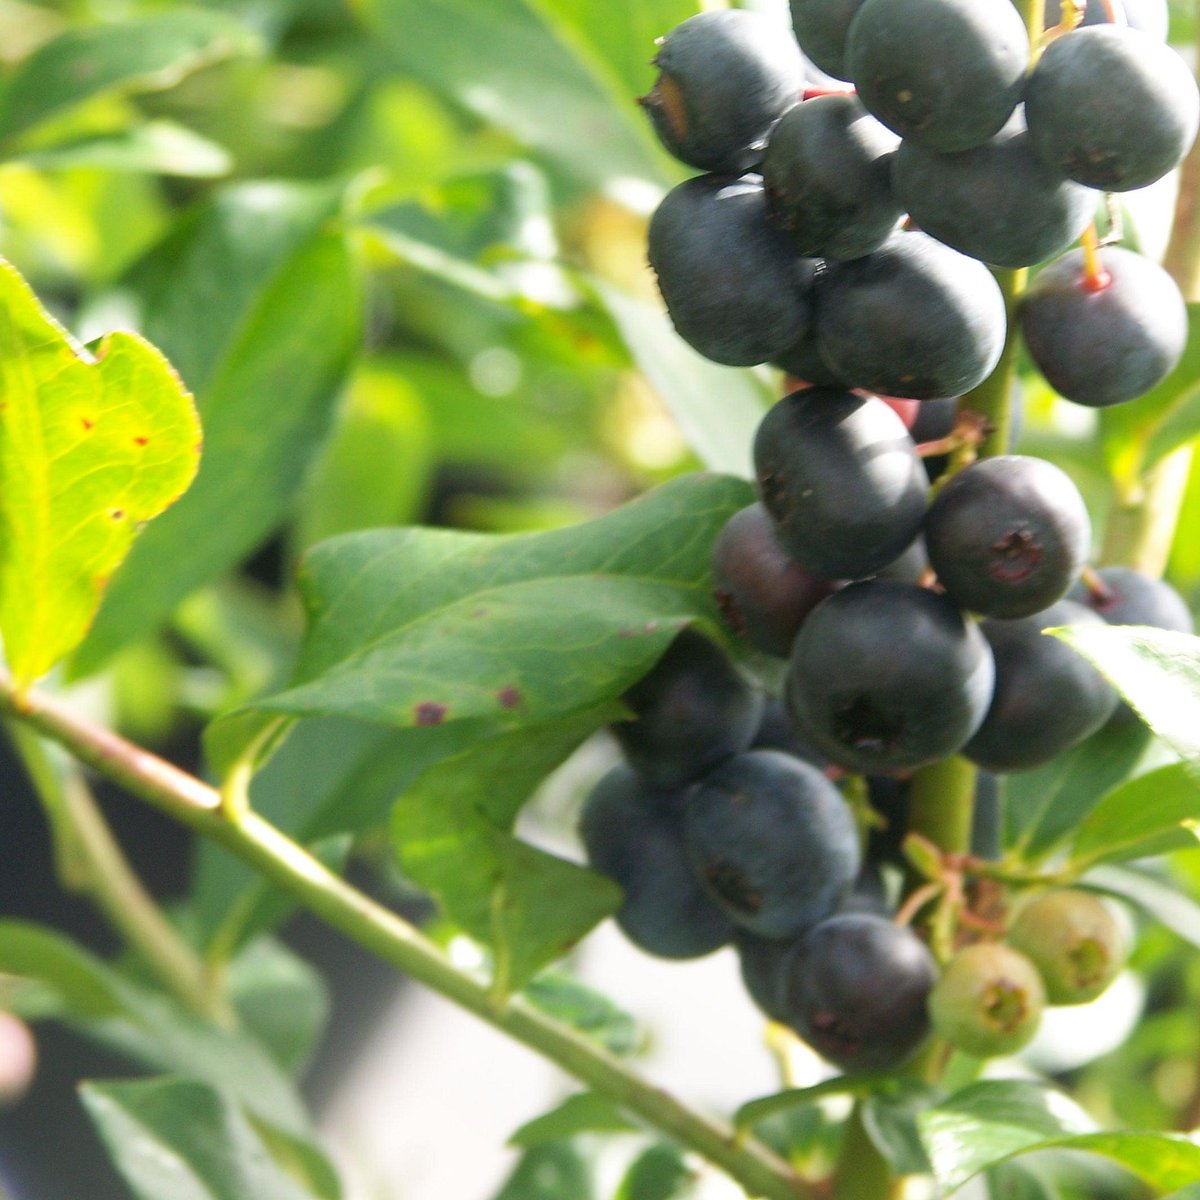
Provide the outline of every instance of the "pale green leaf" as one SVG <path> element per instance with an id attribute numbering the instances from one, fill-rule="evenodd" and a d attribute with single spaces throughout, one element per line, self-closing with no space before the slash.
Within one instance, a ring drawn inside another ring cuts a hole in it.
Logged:
<path id="1" fill-rule="evenodd" d="M 91 624 L 110 576 L 130 551 L 141 525 L 157 516 L 186 490 L 198 469 L 201 431 L 192 400 L 163 356 L 139 336 L 112 332 L 87 354 L 42 309 L 27 284 L 12 267 L 0 263 L 0 622 L 8 663 L 18 683 L 27 686 L 77 645 Z"/>
<path id="2" fill-rule="evenodd" d="M 611 1100 L 590 1092 L 572 1094 L 553 1109 L 525 1123 L 510 1136 L 508 1144 L 526 1149 L 548 1142 L 566 1139 L 582 1133 L 597 1132 L 607 1133 L 632 1131 L 638 1128 L 624 1116 Z"/>

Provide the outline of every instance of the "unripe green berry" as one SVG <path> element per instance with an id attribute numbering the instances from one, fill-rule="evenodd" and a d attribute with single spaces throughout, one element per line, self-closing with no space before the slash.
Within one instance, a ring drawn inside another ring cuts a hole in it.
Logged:
<path id="1" fill-rule="evenodd" d="M 1082 1004 L 1094 999 L 1106 989 L 1122 966 L 1126 952 L 1121 931 L 1109 910 L 1097 897 L 1079 890 L 1062 889 L 1043 894 L 1022 907 L 1009 931 L 1008 942 L 1034 963 L 1042 977 L 1049 1003 L 1059 1005 Z"/>
<path id="2" fill-rule="evenodd" d="M 1041 978 L 1030 959 L 1001 943 L 979 943 L 962 950 L 951 960 L 930 995 L 929 1012 L 935 1031 L 957 1048 L 980 1058 L 1013 1053 L 1022 1048 L 1036 1032 L 1046 998 Z"/>

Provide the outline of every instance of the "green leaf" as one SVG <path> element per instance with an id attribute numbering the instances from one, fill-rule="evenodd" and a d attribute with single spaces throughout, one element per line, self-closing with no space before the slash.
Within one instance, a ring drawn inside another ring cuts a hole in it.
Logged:
<path id="1" fill-rule="evenodd" d="M 355 257 L 334 220 L 342 189 L 262 183 L 232 188 L 156 253 L 133 277 L 133 286 L 145 306 L 147 328 L 160 330 L 180 373 L 196 387 L 205 429 L 206 457 L 188 498 L 142 538 L 107 596 L 92 631 L 72 664 L 77 676 L 97 670 L 119 647 L 156 629 L 187 594 L 232 567 L 276 529 L 302 485 L 306 466 L 320 449 L 332 421 L 333 405 L 360 337 L 361 279 Z"/>
<path id="2" fill-rule="evenodd" d="M 8 663 L 18 684 L 27 686 L 78 644 L 91 623 L 110 575 L 128 554 L 141 525 L 160 514 L 184 492 L 196 474 L 201 431 L 192 401 L 162 355 L 139 336 L 111 333 L 88 355 L 47 315 L 17 271 L 0 262 L 0 622 Z"/>
<path id="3" fill-rule="evenodd" d="M 0 973 L 37 981 L 48 989 L 52 996 L 52 1008 L 56 1015 L 67 1012 L 84 1019 L 101 1019 L 121 1012 L 122 1001 L 108 970 L 102 963 L 67 938 L 51 930 L 29 922 L 9 918 L 0 922 Z M 45 1011 L 27 1013 L 32 1017 L 48 1015 Z"/>
<path id="4" fill-rule="evenodd" d="M 608 998 L 559 969 L 551 968 L 538 975 L 525 988 L 524 997 L 533 1006 L 572 1027 L 613 1054 L 623 1056 L 638 1052 L 645 1044 L 645 1035 L 634 1018 Z"/>
<path id="5" fill-rule="evenodd" d="M 280 1168 L 243 1113 L 230 1098 L 203 1083 L 187 1079 L 165 1079 L 83 1084 L 80 1090 L 84 1106 L 104 1141 L 117 1168 L 140 1200 L 245 1200 L 314 1200 L 314 1194 Z"/>
<path id="6" fill-rule="evenodd" d="M 384 37 L 396 69 L 415 77 L 584 179 L 600 184 L 622 177 L 660 181 L 676 174 L 623 79 L 614 74 L 603 53 L 587 41 L 590 30 L 565 15 L 566 6 L 522 0 L 368 0 L 363 6 Z M 647 21 L 642 0 L 617 0 L 592 16 L 593 25 L 602 17 L 615 28 L 644 29 Z M 674 0 L 665 9 L 666 22 L 653 36 L 667 33 L 680 6 Z M 638 92 L 649 90 L 655 74 L 647 64 Z M 651 40 L 643 49 L 646 64 L 655 51 Z M 664 0 L 652 0 L 651 13 Z"/>
<path id="7" fill-rule="evenodd" d="M 1200 763 L 1175 763 L 1144 774 L 1111 791 L 1082 823 L 1071 847 L 1071 864 L 1077 868 L 1108 862 L 1119 862 L 1165 852 L 1176 848 L 1196 845 L 1200 829 Z"/>
<path id="8" fill-rule="evenodd" d="M 396 856 L 407 875 L 437 898 L 450 919 L 494 951 L 496 990 L 502 995 L 521 988 L 541 968 L 564 953 L 601 920 L 618 909 L 622 896 L 621 889 L 606 877 L 538 849 L 510 835 L 517 813 L 537 785 L 597 728 L 620 711 L 609 708 L 499 736 L 429 769 L 396 804 L 391 827 Z"/>
<path id="9" fill-rule="evenodd" d="M 154 91 L 173 86 L 192 71 L 224 58 L 256 52 L 260 42 L 236 21 L 209 9 L 174 6 L 172 12 L 111 23 L 70 29 L 38 48 L 15 70 L 0 93 L 0 138 L 9 138 L 74 105 L 111 90 Z"/>
<path id="10" fill-rule="evenodd" d="M 77 167 L 98 167 L 108 170 L 192 178 L 212 178 L 228 174 L 233 165 L 230 155 L 222 146 L 182 126 L 166 120 L 157 120 L 116 132 L 88 135 L 60 141 L 21 155 L 24 162 L 43 169 L 59 169 Z"/>
<path id="11" fill-rule="evenodd" d="M 1091 1119 L 1066 1094 L 1026 1081 L 987 1081 L 967 1086 L 944 1101 L 918 1115 L 917 1122 L 935 1177 L 949 1191 L 954 1190 L 980 1171 L 1021 1151 L 1052 1143 L 1065 1134 L 1091 1133 L 1095 1126 Z"/>
<path id="12" fill-rule="evenodd" d="M 775 398 L 764 382 L 750 371 L 716 365 L 695 352 L 675 332 L 667 316 L 656 308 L 596 279 L 591 286 L 612 317 L 634 361 L 673 414 L 686 441 L 708 468 L 752 479 L 751 447 L 756 429 Z"/>
<path id="13" fill-rule="evenodd" d="M 1005 776 L 1003 782 L 1008 844 L 1018 844 L 1024 857 L 1039 859 L 1076 831 L 1080 822 L 1088 815 L 1106 793 L 1130 775 L 1146 751 L 1149 735 L 1141 723 L 1130 720 L 1113 727 L 1106 726 L 1069 752 L 1034 770 L 1018 772 Z"/>
<path id="14" fill-rule="evenodd" d="M 526 1152 L 494 1200 L 591 1200 L 593 1192 L 587 1168 L 583 1158 L 569 1141 L 535 1146 Z"/>
<path id="15" fill-rule="evenodd" d="M 679 1149 L 667 1143 L 659 1143 L 648 1148 L 631 1164 L 612 1200 L 676 1200 L 691 1193 L 696 1182 L 696 1172 L 689 1167 Z"/>
<path id="16" fill-rule="evenodd" d="M 574 1094 L 550 1111 L 522 1125 L 509 1138 L 510 1145 L 526 1149 L 549 1142 L 563 1140 L 581 1133 L 594 1132 L 612 1133 L 633 1131 L 639 1128 L 629 1121 L 609 1099 L 590 1092 Z"/>
<path id="17" fill-rule="evenodd" d="M 263 937 L 251 942 L 229 965 L 226 978 L 229 995 L 243 1024 L 271 1054 L 284 1070 L 295 1078 L 306 1066 L 324 1029 L 329 1011 L 329 995 L 322 978 L 315 968 L 277 941 Z"/>
<path id="18" fill-rule="evenodd" d="M 1148 915 L 1183 940 L 1200 949 L 1200 904 L 1168 878 L 1129 866 L 1101 866 L 1089 870 L 1083 881 L 1088 885 L 1123 899 L 1139 907 Z"/>
<path id="19" fill-rule="evenodd" d="M 863 1096 L 893 1080 L 893 1075 L 861 1075 L 857 1076 L 838 1076 L 808 1087 L 788 1089 L 744 1103 L 734 1114 L 733 1123 L 738 1130 L 748 1130 L 761 1121 L 797 1108 L 804 1108 L 827 1096 L 836 1095 Z"/>
<path id="20" fill-rule="evenodd" d="M 1018 1155 L 1039 1149 L 1070 1149 L 1101 1155 L 1131 1172 L 1153 1188 L 1165 1190 L 1193 1183 L 1200 1175 L 1200 1144 L 1181 1136 L 1158 1133 L 1093 1132 L 1093 1121 L 1063 1093 L 1022 1081 L 989 1081 L 969 1086 L 918 1117 L 918 1124 L 938 1182 L 948 1191 L 955 1190 L 980 1171 Z"/>
<path id="21" fill-rule="evenodd" d="M 988 1194 L 991 1200 L 1057 1200 L 1057 1194 L 1050 1184 L 1035 1174 L 1029 1167 L 1017 1160 L 1001 1163 L 987 1172 Z"/>
<path id="22" fill-rule="evenodd" d="M 1200 434 L 1200 304 L 1188 303 L 1188 337 L 1184 355 L 1171 373 L 1156 387 L 1132 404 L 1112 406 L 1099 414 L 1107 459 L 1118 477 L 1135 478 L 1179 446 Z"/>
<path id="23" fill-rule="evenodd" d="M 1048 631 L 1062 639 L 1091 661 L 1114 684 L 1147 725 L 1182 758 L 1200 759 L 1200 638 L 1187 634 L 1139 626 L 1080 626 Z"/>
<path id="24" fill-rule="evenodd" d="M 917 1117 L 936 1102 L 939 1093 L 933 1087 L 920 1081 L 897 1078 L 894 1082 L 868 1094 L 863 1098 L 861 1110 L 863 1125 L 871 1141 L 896 1174 L 928 1174 L 931 1168 L 917 1125 Z"/>
<path id="25" fill-rule="evenodd" d="M 192 1076 L 230 1093 L 250 1113 L 295 1140 L 310 1137 L 307 1116 L 292 1083 L 255 1040 L 246 1034 L 222 1030 L 181 1009 L 167 996 L 134 983 L 66 939 L 21 921 L 1 920 L 0 925 L 0 973 L 28 977 L 51 992 L 57 1003 L 51 1014 L 66 1021 L 97 1042 L 153 1069 Z"/>
<path id="26" fill-rule="evenodd" d="M 1162 1200 L 1200 1200 L 1200 1183 L 1169 1193 L 1170 1195 L 1162 1197 Z"/>
<path id="27" fill-rule="evenodd" d="M 300 581 L 311 620 L 292 688 L 255 703 L 258 708 L 295 715 L 342 715 L 403 726 L 428 725 L 479 717 L 511 727 L 545 721 L 613 700 L 646 672 L 680 628 L 694 620 L 718 621 L 708 587 L 712 540 L 727 518 L 751 499 L 747 484 L 723 476 L 683 476 L 601 518 L 570 528 L 525 535 L 491 536 L 416 529 L 349 534 L 315 548 L 301 567 Z"/>

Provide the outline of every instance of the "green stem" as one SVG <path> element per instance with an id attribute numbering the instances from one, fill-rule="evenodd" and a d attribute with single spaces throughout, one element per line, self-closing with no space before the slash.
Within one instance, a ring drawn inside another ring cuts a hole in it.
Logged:
<path id="1" fill-rule="evenodd" d="M 28 694 L 18 698 L 8 680 L 0 675 L 0 712 L 19 719 L 151 805 L 225 847 L 330 925 L 378 956 L 553 1062 L 591 1088 L 720 1167 L 752 1195 L 777 1200 L 811 1200 L 815 1192 L 759 1142 L 738 1143 L 730 1126 L 692 1111 L 573 1030 L 516 998 L 498 1007 L 485 983 L 453 966 L 416 928 L 343 881 L 252 810 L 228 816 L 216 790 L 108 730 L 91 724 L 51 698 Z"/>
<path id="2" fill-rule="evenodd" d="M 863 1101 L 858 1099 L 845 1126 L 835 1176 L 834 1200 L 897 1200 L 903 1189 L 903 1179 L 894 1175 L 872 1142 L 863 1123 L 862 1110 Z"/>
<path id="3" fill-rule="evenodd" d="M 65 889 L 89 896 L 122 938 L 142 959 L 164 987 L 188 1009 L 227 1026 L 233 1019 L 229 1008 L 212 992 L 203 963 L 174 929 L 131 868 L 75 763 L 54 761 L 44 741 L 18 721 L 8 723 L 9 736 L 40 799 L 52 831 L 59 879 Z"/>

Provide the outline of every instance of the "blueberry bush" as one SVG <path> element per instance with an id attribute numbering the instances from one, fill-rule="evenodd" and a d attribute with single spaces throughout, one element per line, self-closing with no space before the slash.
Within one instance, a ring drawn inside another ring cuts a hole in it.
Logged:
<path id="1" fill-rule="evenodd" d="M 0 8 L 0 694 L 7 807 L 34 796 L 39 821 L 5 824 L 0 950 L 0 1029 L 28 1042 L 61 1028 L 104 1053 L 75 1100 L 127 1196 L 332 1200 L 351 1195 L 322 1144 L 302 1085 L 331 1013 L 323 977 L 291 941 L 302 914 L 556 1065 L 572 1085 L 561 1104 L 513 1133 L 521 1154 L 501 1200 L 668 1200 L 736 1193 L 779 1200 L 888 1200 L 963 1193 L 998 1200 L 1200 1198 L 1200 649 L 1191 618 L 1200 596 L 1200 95 L 1191 70 L 1199 16 L 1185 0 L 763 0 L 734 7 L 683 0 L 196 0 L 194 4 L 15 1 Z M 575 947 L 610 916 L 639 953 L 673 960 L 733 956 L 780 1065 L 779 1088 L 716 1116 L 642 1074 L 638 1019 L 572 975 Z M 1118 981 L 1141 1007 L 1118 1040 L 1064 1069 L 1025 1050 L 1050 1008 L 1098 1004 Z M 49 1162 L 43 1195 L 84 1195 L 97 1166 Z M 27 1081 L 0 1075 L 0 1149 L 12 1144 Z M 561 854 L 524 825 L 549 780 Z M 598 1161 L 614 1136 L 635 1146 L 616 1180 Z M 89 932 L 53 915 L 68 893 L 94 920 Z"/>

